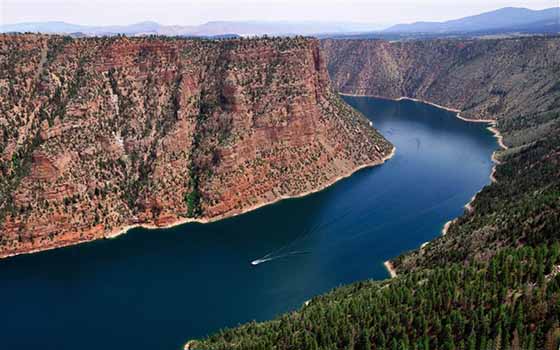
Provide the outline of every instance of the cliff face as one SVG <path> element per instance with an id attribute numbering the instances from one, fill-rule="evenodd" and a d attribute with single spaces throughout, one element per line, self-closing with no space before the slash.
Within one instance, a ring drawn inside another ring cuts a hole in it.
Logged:
<path id="1" fill-rule="evenodd" d="M 558 80 L 560 73 L 560 38 L 531 38 L 491 40 L 439 40 L 400 42 L 393 43 L 379 40 L 322 40 L 329 72 L 335 88 L 344 93 L 397 98 L 402 96 L 416 98 L 460 110 L 463 117 L 474 119 L 507 119 L 515 116 L 545 112 L 559 108 L 560 87 Z"/>
<path id="2" fill-rule="evenodd" d="M 101 238 L 134 224 L 168 225 L 189 218 L 203 221 L 228 216 L 281 198 L 319 189 L 365 165 L 380 163 L 393 147 L 370 126 L 368 121 L 341 101 L 331 89 L 318 41 L 303 38 L 212 41 L 153 38 L 110 38 L 72 39 L 55 36 L 25 35 L 1 35 L 0 41 L 0 255 L 4 256 Z"/>

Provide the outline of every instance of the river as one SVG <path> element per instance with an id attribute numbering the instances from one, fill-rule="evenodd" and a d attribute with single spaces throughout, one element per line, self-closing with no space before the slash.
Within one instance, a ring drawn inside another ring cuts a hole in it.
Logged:
<path id="1" fill-rule="evenodd" d="M 439 235 L 445 222 L 463 213 L 465 203 L 488 182 L 492 167 L 491 154 L 497 147 L 496 140 L 484 124 L 464 122 L 448 111 L 413 101 L 393 101 L 360 97 L 343 97 L 347 102 L 364 113 L 397 148 L 395 156 L 383 165 L 364 169 L 321 192 L 302 198 L 285 200 L 240 216 L 209 224 L 186 224 L 169 229 L 155 230 L 135 229 L 117 238 L 7 259 L 0 261 L 0 338 L 2 349 L 136 349 L 180 349 L 187 340 L 251 320 L 265 320 L 298 307 L 313 296 L 327 291 L 337 286 L 368 278 L 381 279 L 389 277 L 382 262 L 407 250 L 413 249 Z"/>

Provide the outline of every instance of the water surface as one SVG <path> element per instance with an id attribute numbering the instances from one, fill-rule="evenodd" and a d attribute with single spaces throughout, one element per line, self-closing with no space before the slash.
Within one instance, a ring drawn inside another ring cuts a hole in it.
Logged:
<path id="1" fill-rule="evenodd" d="M 136 229 L 117 238 L 0 261 L 0 341 L 4 349 L 151 349 L 179 349 L 188 338 L 200 337 L 224 327 L 249 321 L 270 319 L 283 312 L 298 308 L 305 300 L 340 285 L 367 278 L 382 279 L 388 277 L 382 262 L 404 251 L 412 249 L 440 234 L 443 223 L 463 213 L 463 205 L 488 182 L 492 164 L 489 157 L 497 146 L 495 140 L 483 124 L 462 122 L 449 112 L 427 105 L 410 101 L 389 101 L 369 98 L 343 97 L 346 101 L 363 112 L 397 148 L 397 154 L 384 165 L 363 170 L 319 193 L 302 198 L 283 201 L 241 216 L 210 224 L 188 224 L 165 230 Z M 250 263 L 257 259 L 266 261 L 255 266 Z"/>

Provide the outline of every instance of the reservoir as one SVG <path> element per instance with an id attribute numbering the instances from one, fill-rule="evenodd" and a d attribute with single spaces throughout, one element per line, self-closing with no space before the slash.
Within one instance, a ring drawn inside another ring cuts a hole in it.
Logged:
<path id="1" fill-rule="evenodd" d="M 445 222 L 463 214 L 465 204 L 489 181 L 492 166 L 491 155 L 497 148 L 496 140 L 484 124 L 464 122 L 448 111 L 413 101 L 393 101 L 361 97 L 343 97 L 347 102 L 368 117 L 376 128 L 397 147 L 395 156 L 382 165 L 362 170 L 321 192 L 301 198 L 285 200 L 243 215 L 209 224 L 186 224 L 169 229 L 155 230 L 136 229 L 116 238 L 29 255 L 0 260 L 0 338 L 4 349 L 136 349 L 180 349 L 187 340 L 205 335 L 223 328 L 254 320 L 265 320 L 299 307 L 308 299 L 343 284 L 365 279 L 383 279 L 389 277 L 382 262 L 438 236 Z"/>

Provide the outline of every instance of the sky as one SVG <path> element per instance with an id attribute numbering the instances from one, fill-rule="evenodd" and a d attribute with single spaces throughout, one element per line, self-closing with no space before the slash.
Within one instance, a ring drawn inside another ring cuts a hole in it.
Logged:
<path id="1" fill-rule="evenodd" d="M 167 25 L 196 25 L 215 20 L 314 21 L 358 22 L 385 25 L 418 21 L 439 21 L 463 17 L 510 6 L 540 9 L 560 6 L 560 0 L 394 0 L 230 0 L 209 0 L 203 1 L 173 0 L 0 0 L 0 25 L 23 22 L 60 21 L 85 25 L 98 25 L 129 24 L 148 20 Z"/>

